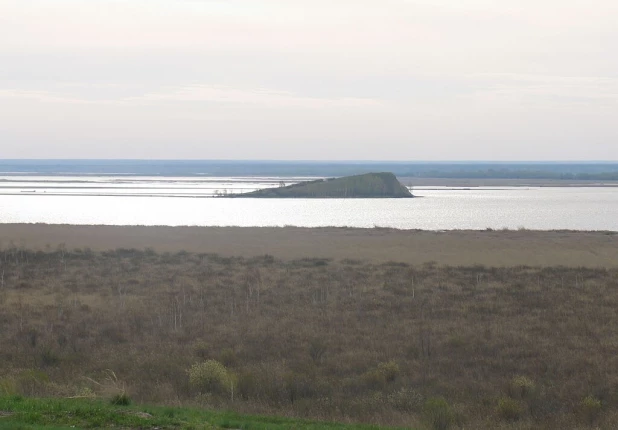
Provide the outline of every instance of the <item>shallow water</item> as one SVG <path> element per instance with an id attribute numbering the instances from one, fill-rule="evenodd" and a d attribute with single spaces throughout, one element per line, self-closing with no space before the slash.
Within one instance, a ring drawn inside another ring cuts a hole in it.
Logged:
<path id="1" fill-rule="evenodd" d="M 283 181 L 288 184 L 305 178 L 201 178 L 121 177 L 0 177 L 0 223 L 42 223 L 65 224 L 241 226 L 281 226 L 288 225 L 312 227 L 322 226 L 381 227 L 430 230 L 504 228 L 596 230 L 618 230 L 618 188 L 536 188 L 509 187 L 474 189 L 414 188 L 414 194 L 423 198 L 411 199 L 234 199 L 208 198 L 218 194 L 231 193 L 277 186 Z"/>

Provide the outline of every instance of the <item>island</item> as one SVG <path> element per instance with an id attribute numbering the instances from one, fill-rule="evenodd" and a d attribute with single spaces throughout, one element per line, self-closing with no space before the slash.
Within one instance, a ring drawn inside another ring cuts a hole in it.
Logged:
<path id="1" fill-rule="evenodd" d="M 401 184 L 394 174 L 389 172 L 371 173 L 336 178 L 322 179 L 297 183 L 287 186 L 257 190 L 252 192 L 226 195 L 226 197 L 239 198 L 245 197 L 258 198 L 410 198 L 414 197 L 407 187 Z"/>

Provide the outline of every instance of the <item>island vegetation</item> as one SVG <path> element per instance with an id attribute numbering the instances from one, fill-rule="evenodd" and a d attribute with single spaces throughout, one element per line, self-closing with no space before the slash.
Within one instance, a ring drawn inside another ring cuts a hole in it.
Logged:
<path id="1" fill-rule="evenodd" d="M 313 180 L 276 188 L 268 188 L 246 193 L 234 194 L 228 194 L 227 197 L 281 198 L 409 198 L 413 196 L 409 190 L 399 182 L 393 173 L 383 173 L 370 173 L 345 177 Z"/>

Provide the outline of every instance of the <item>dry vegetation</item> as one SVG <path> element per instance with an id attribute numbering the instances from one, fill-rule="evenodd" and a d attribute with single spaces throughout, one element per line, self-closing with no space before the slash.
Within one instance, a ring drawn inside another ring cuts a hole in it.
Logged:
<path id="1" fill-rule="evenodd" d="M 129 249 L 101 252 L 60 247 L 39 252 L 12 245 L 0 250 L 0 393 L 19 393 L 30 396 L 128 396 L 135 401 L 165 404 L 198 404 L 241 411 L 426 428 L 615 428 L 618 424 L 618 268 L 449 266 L 318 258 L 283 260 L 267 255 L 251 258 L 182 252 L 166 253 Z"/>
<path id="2" fill-rule="evenodd" d="M 504 230 L 465 231 L 461 230 L 443 232 L 378 228 L 361 229 L 353 228 L 250 227 L 246 228 L 233 227 L 104 226 L 49 225 L 42 224 L 0 224 L 0 248 L 10 244 L 36 250 L 54 249 L 61 244 L 69 249 L 89 247 L 96 252 L 119 248 L 153 249 L 158 252 L 174 252 L 216 253 L 228 256 L 241 256 L 249 258 L 266 253 L 283 260 L 309 258 L 356 259 L 374 262 L 400 261 L 415 265 L 432 262 L 447 265 L 482 265 L 496 267 L 526 265 L 588 267 L 618 267 L 618 232 L 552 231 Z"/>

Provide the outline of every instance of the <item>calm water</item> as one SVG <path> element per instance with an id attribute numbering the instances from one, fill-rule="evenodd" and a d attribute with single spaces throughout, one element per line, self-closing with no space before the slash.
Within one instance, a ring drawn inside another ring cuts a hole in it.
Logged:
<path id="1" fill-rule="evenodd" d="M 8 177 L 0 177 L 0 223 L 49 223 L 60 224 L 246 226 L 281 226 L 288 225 L 314 227 L 320 226 L 387 227 L 430 230 L 504 228 L 599 230 L 618 230 L 618 188 L 505 188 L 463 189 L 415 188 L 413 193 L 423 198 L 413 199 L 231 199 L 209 198 L 217 194 L 233 193 L 280 185 L 281 178 L 171 178 L 149 177 Z M 286 185 L 305 178 L 285 178 Z"/>

